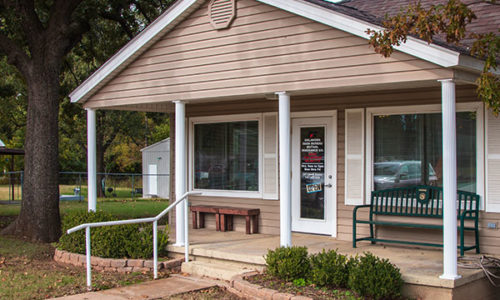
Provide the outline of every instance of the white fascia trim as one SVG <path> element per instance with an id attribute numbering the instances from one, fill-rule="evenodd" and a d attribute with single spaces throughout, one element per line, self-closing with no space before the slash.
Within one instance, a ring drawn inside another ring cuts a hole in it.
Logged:
<path id="1" fill-rule="evenodd" d="M 287 11 L 316 21 L 366 39 L 370 39 L 366 31 L 368 29 L 380 31 L 384 28 L 334 11 L 314 4 L 298 0 L 257 0 L 257 1 L 280 8 Z M 407 41 L 400 46 L 394 48 L 400 51 L 431 62 L 443 67 L 451 67 L 458 66 L 460 62 L 460 53 L 434 44 L 429 44 L 426 42 L 412 37 L 408 37 Z"/>
<path id="2" fill-rule="evenodd" d="M 162 30 L 173 22 L 194 4 L 195 4 L 201 0 L 181 0 L 175 2 L 171 7 L 122 48 L 87 79 L 73 91 L 69 95 L 72 103 L 77 102 L 93 89 L 107 77 L 115 71 L 119 67 L 140 50 L 144 46 L 158 35 Z"/>

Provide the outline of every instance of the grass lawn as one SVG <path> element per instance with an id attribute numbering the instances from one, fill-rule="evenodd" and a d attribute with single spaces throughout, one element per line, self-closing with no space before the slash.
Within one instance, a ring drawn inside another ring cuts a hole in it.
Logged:
<path id="1" fill-rule="evenodd" d="M 34 243 L 12 238 L 0 236 L 0 299 L 42 299 L 86 292 L 86 286 L 85 269 L 55 263 L 52 259 L 54 250 L 51 245 Z M 132 273 L 128 274 L 93 272 L 93 286 L 94 290 L 98 290 L 127 285 L 145 281 L 152 279 L 152 274 Z"/>
<path id="2" fill-rule="evenodd" d="M 106 199 L 99 199 L 96 209 L 104 211 L 121 218 L 133 218 L 153 216 L 157 215 L 160 212 L 167 207 L 169 203 L 168 200 L 162 199 L 157 199 L 149 200 L 151 199 L 122 200 L 110 199 L 104 198 Z M 86 201 L 79 202 L 77 201 L 65 201 L 60 203 L 60 211 L 62 215 L 75 211 L 86 211 L 88 206 Z M 10 204 L 8 205 L 0 205 L 0 216 L 18 216 L 21 206 L 17 204 Z"/>
<path id="3" fill-rule="evenodd" d="M 112 192 L 106 191 L 106 198 L 103 199 L 131 199 L 132 197 L 132 191 L 131 187 L 111 187 L 113 188 Z M 78 185 L 61 185 L 59 186 L 60 194 L 63 195 L 73 195 L 74 193 L 74 189 L 76 188 L 80 188 L 80 186 Z M 82 195 L 86 198 L 88 191 L 87 186 L 82 184 L 81 189 L 81 195 Z M 141 195 L 138 196 L 135 196 L 135 198 L 139 197 L 140 199 Z"/>
<path id="4" fill-rule="evenodd" d="M 86 292 L 86 286 L 85 269 L 56 263 L 52 259 L 54 248 L 49 244 L 39 244 L 9 237 L 0 236 L 0 299 L 42 299 Z M 153 200 L 120 200 L 106 198 L 98 200 L 97 209 L 102 210 L 124 219 L 152 216 L 156 215 L 168 206 L 168 200 L 159 199 Z M 106 289 L 150 280 L 153 275 L 137 273 L 127 274 L 92 272 L 94 290 Z M 0 205 L 0 229 L 4 227 L 18 215 L 20 210 L 20 205 Z M 60 202 L 60 210 L 62 215 L 74 211 L 87 211 L 87 202 L 68 202 Z"/>

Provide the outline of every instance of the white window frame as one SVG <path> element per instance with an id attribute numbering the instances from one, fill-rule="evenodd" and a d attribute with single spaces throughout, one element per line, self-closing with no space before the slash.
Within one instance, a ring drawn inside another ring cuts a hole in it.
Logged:
<path id="1" fill-rule="evenodd" d="M 263 184 L 262 180 L 263 176 L 263 138 L 262 113 L 257 114 L 249 114 L 227 115 L 189 118 L 189 164 L 188 168 L 189 178 L 189 190 L 192 191 L 202 192 L 204 196 L 230 197 L 247 198 L 263 198 Z M 219 190 L 211 189 L 194 189 L 194 126 L 200 124 L 223 123 L 242 122 L 245 121 L 258 121 L 258 162 L 259 166 L 258 171 L 258 191 Z"/>
<path id="2" fill-rule="evenodd" d="M 433 104 L 429 105 L 399 106 L 367 108 L 366 113 L 366 143 L 365 188 L 365 203 L 370 203 L 371 196 L 371 192 L 373 188 L 373 172 L 374 150 L 374 116 L 383 115 L 417 114 L 434 113 L 442 113 L 442 108 L 440 104 Z M 465 103 L 456 103 L 456 112 L 475 112 L 477 117 L 476 122 L 476 180 L 476 193 L 481 197 L 480 205 L 480 209 L 484 210 L 485 205 L 484 201 L 485 189 L 485 152 L 484 135 L 485 129 L 484 106 L 482 102 L 469 102 Z"/>

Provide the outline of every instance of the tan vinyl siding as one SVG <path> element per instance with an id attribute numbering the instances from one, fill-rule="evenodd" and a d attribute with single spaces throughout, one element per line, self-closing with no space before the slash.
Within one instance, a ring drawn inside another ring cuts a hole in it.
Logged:
<path id="1" fill-rule="evenodd" d="M 177 100 L 197 100 L 207 98 L 217 98 L 259 96 L 281 90 L 294 91 L 325 91 L 341 87 L 390 83 L 394 84 L 433 80 L 452 76 L 451 71 L 402 53 L 394 53 L 388 60 L 374 53 L 365 40 L 316 22 L 252 0 L 239 0 L 237 4 L 237 17 L 229 29 L 215 31 L 209 22 L 206 4 L 164 36 L 123 71 L 90 98 L 86 105 L 90 107 L 105 107 L 122 105 L 153 103 Z"/>
<path id="2" fill-rule="evenodd" d="M 368 94 L 362 93 L 335 94 L 310 97 L 292 97 L 292 111 L 324 110 L 338 110 L 337 131 L 337 205 L 337 240 L 352 241 L 352 211 L 354 206 L 346 205 L 344 192 L 345 184 L 345 109 L 380 106 L 408 105 L 440 103 L 440 88 L 430 88 L 428 89 L 385 91 L 373 92 Z M 192 203 L 236 206 L 261 208 L 261 229 L 262 233 L 279 234 L 279 201 L 270 200 L 214 197 L 196 198 Z M 277 101 L 267 100 L 237 102 L 225 103 L 197 104 L 187 106 L 187 116 L 231 114 L 254 112 L 268 112 L 277 110 Z M 480 212 L 480 233 L 481 249 L 483 253 L 500 254 L 500 230 L 487 228 L 488 222 L 500 224 L 500 214 Z M 433 230 L 391 228 L 386 227 L 377 230 L 377 234 L 381 236 L 404 239 L 411 235 L 414 240 L 441 242 L 442 238 L 442 232 Z M 475 101 L 474 86 L 457 86 L 457 102 L 466 102 Z M 358 225 L 358 235 L 369 235 L 368 226 Z M 243 230 L 245 221 L 241 218 L 236 218 L 236 230 Z M 207 225 L 211 228 L 215 225 L 213 218 L 209 216 Z M 363 211 L 358 215 L 363 218 L 368 218 L 368 213 Z M 467 234 L 466 241 L 470 241 L 473 237 Z"/>

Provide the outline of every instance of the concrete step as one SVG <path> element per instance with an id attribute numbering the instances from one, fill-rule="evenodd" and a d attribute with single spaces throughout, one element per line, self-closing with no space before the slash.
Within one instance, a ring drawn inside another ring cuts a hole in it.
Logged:
<path id="1" fill-rule="evenodd" d="M 228 264 L 223 261 L 214 261 L 210 262 L 206 261 L 191 261 L 189 262 L 184 262 L 181 267 L 182 272 L 190 274 L 195 276 L 206 277 L 230 281 L 232 277 L 255 270 L 253 269 L 238 267 Z"/>
<path id="2" fill-rule="evenodd" d="M 262 270 L 265 266 L 265 261 L 262 254 L 256 254 L 238 247 L 238 251 L 221 251 L 212 247 L 211 248 L 197 247 L 191 247 L 189 252 L 191 260 L 205 260 L 224 261 L 230 264 L 239 266 L 256 268 L 256 270 Z M 176 258 L 184 257 L 184 247 L 169 245 L 167 248 L 169 252 L 169 257 Z"/>

